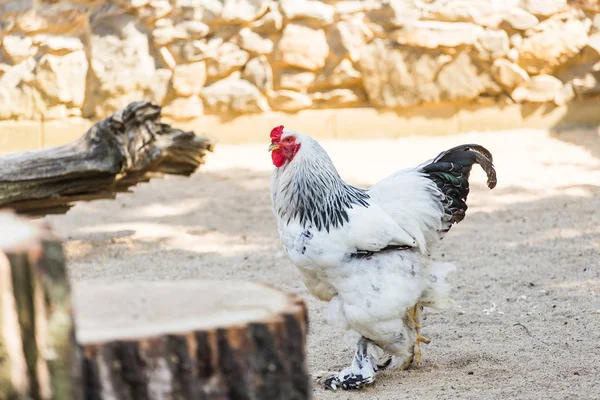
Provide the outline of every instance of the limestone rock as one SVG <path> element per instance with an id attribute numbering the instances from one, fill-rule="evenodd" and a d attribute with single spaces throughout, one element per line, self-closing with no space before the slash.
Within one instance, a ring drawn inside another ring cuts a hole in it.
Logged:
<path id="1" fill-rule="evenodd" d="M 371 22 L 367 22 L 367 26 L 373 33 L 374 37 L 377 38 L 384 39 L 388 39 L 388 32 L 381 26 L 375 23 Z"/>
<path id="2" fill-rule="evenodd" d="M 270 103 L 273 110 L 292 112 L 312 107 L 312 101 L 310 97 L 301 93 L 289 90 L 279 90 L 277 91 L 271 91 L 269 94 Z"/>
<path id="3" fill-rule="evenodd" d="M 334 37 L 330 41 L 331 50 L 337 54 L 342 59 L 347 53 L 351 60 L 355 62 L 359 60 L 361 52 L 365 45 L 374 38 L 374 34 L 365 22 L 363 14 L 357 14 L 345 20 L 337 22 L 333 29 Z"/>
<path id="4" fill-rule="evenodd" d="M 335 9 L 335 13 L 343 17 L 348 14 L 355 14 L 366 11 L 372 9 L 372 3 L 366 1 L 356 0 L 342 0 L 334 4 Z"/>
<path id="5" fill-rule="evenodd" d="M 3 61 L 3 60 L 0 53 L 0 78 L 11 69 L 11 66 Z"/>
<path id="6" fill-rule="evenodd" d="M 479 57 L 484 60 L 489 61 L 505 56 L 508 52 L 510 48 L 509 38 L 507 33 L 503 30 L 494 30 L 486 29 L 479 37 L 475 45 Z"/>
<path id="7" fill-rule="evenodd" d="M 199 39 L 207 36 L 210 30 L 209 26 L 199 21 L 186 21 L 176 22 L 168 18 L 164 18 L 157 21 L 155 25 L 156 27 L 152 32 L 152 37 L 155 44 L 159 46 L 163 46 L 178 40 Z"/>
<path id="8" fill-rule="evenodd" d="M 600 14 L 596 14 L 592 19 L 592 33 L 598 33 L 600 30 Z M 600 4 L 599 5 L 600 7 Z"/>
<path id="9" fill-rule="evenodd" d="M 172 6 L 168 0 L 151 0 L 144 6 L 136 9 L 136 13 L 140 19 L 148 25 L 152 25 L 157 19 L 163 18 L 169 15 L 172 11 Z"/>
<path id="10" fill-rule="evenodd" d="M 435 1 L 429 11 L 431 18 L 439 21 L 452 22 L 478 22 L 484 13 L 480 6 L 483 1 L 473 0 L 452 0 L 448 1 Z M 487 8 L 491 8 L 491 4 L 488 0 Z"/>
<path id="11" fill-rule="evenodd" d="M 202 94 L 206 105 L 211 111 L 221 113 L 231 112 L 238 113 L 265 112 L 270 110 L 267 100 L 256 86 L 245 80 L 240 78 L 239 73 L 235 73 L 230 76 L 204 88 Z"/>
<path id="12" fill-rule="evenodd" d="M 125 106 L 134 99 L 139 99 L 154 77 L 155 67 L 155 62 L 150 53 L 147 35 L 143 27 L 139 25 L 135 16 L 127 14 L 94 19 L 91 27 L 90 50 L 90 63 L 91 77 L 88 81 L 84 112 L 84 116 L 102 118 Z"/>
<path id="13" fill-rule="evenodd" d="M 253 84 L 263 92 L 266 92 L 273 89 L 273 72 L 270 64 L 265 56 L 259 56 L 249 60 L 247 64 L 244 67 L 242 77 Z"/>
<path id="14" fill-rule="evenodd" d="M 503 21 L 510 25 L 513 29 L 520 30 L 526 30 L 531 28 L 539 23 L 539 19 L 532 14 L 520 8 L 513 8 L 506 13 L 503 17 Z"/>
<path id="15" fill-rule="evenodd" d="M 84 50 L 80 50 L 61 56 L 50 54 L 45 54 L 38 63 L 34 71 L 36 87 L 48 97 L 57 102 L 64 103 L 74 107 L 82 107 L 84 99 L 86 84 L 86 78 L 88 67 L 88 63 Z"/>
<path id="16" fill-rule="evenodd" d="M 190 120 L 202 116 L 204 113 L 204 108 L 202 100 L 196 95 L 189 97 L 176 97 L 169 103 L 162 108 L 162 115 L 163 115 L 174 120 Z"/>
<path id="17" fill-rule="evenodd" d="M 207 75 L 212 81 L 228 75 L 232 72 L 241 69 L 249 59 L 249 54 L 233 43 L 227 42 L 220 44 L 220 41 L 209 42 L 209 48 L 207 51 Z"/>
<path id="18" fill-rule="evenodd" d="M 598 71 L 587 72 L 585 75 L 573 79 L 571 82 L 573 89 L 576 95 L 581 96 L 585 96 L 598 95 L 600 92 L 600 72 Z"/>
<path id="19" fill-rule="evenodd" d="M 516 87 L 528 81 L 529 79 L 527 72 L 517 65 L 506 59 L 501 58 L 494 61 L 491 70 L 493 76 L 505 89 L 512 90 Z"/>
<path id="20" fill-rule="evenodd" d="M 571 82 L 568 82 L 562 86 L 562 87 L 556 95 L 554 99 L 555 104 L 561 106 L 566 104 L 571 101 L 576 97 L 576 93 L 573 86 Z"/>
<path id="21" fill-rule="evenodd" d="M 277 1 L 272 1 L 269 5 L 269 11 L 262 17 L 258 20 L 252 23 L 251 27 L 254 32 L 259 33 L 271 34 L 277 32 L 281 31 L 283 26 L 283 17 L 279 10 L 279 5 Z"/>
<path id="22" fill-rule="evenodd" d="M 70 115 L 70 110 L 63 104 L 57 104 L 53 105 L 49 105 L 43 112 L 43 117 L 44 121 L 51 120 L 56 120 L 67 119 Z"/>
<path id="23" fill-rule="evenodd" d="M 169 69 L 161 68 L 155 71 L 154 79 L 150 83 L 150 85 L 147 90 L 144 97 L 149 99 L 159 105 L 164 105 L 164 103 L 168 93 L 171 80 L 174 72 Z"/>
<path id="24" fill-rule="evenodd" d="M 354 107 L 358 105 L 364 100 L 364 96 L 359 95 L 354 89 L 336 89 L 325 92 L 317 92 L 311 95 L 313 102 L 317 104 L 320 107 L 332 108 L 349 107 Z"/>
<path id="25" fill-rule="evenodd" d="M 3 1 L 0 7 L 0 36 L 8 33 L 14 30 L 18 21 L 24 14 L 31 13 L 35 4 L 34 0 L 22 0 L 20 1 Z"/>
<path id="26" fill-rule="evenodd" d="M 289 20 L 302 19 L 309 20 L 320 26 L 331 25 L 334 21 L 334 14 L 335 10 L 334 7 L 318 0 L 280 0 L 281 8 L 284 16 Z"/>
<path id="27" fill-rule="evenodd" d="M 148 4 L 150 0 L 113 0 L 113 1 L 124 9 L 134 9 L 142 7 Z"/>
<path id="28" fill-rule="evenodd" d="M 521 7 L 523 8 L 532 14 L 543 17 L 548 17 L 566 10 L 568 8 L 566 0 L 521 0 Z"/>
<path id="29" fill-rule="evenodd" d="M 453 61 L 443 67 L 437 77 L 437 84 L 440 90 L 443 100 L 448 100 L 453 101 L 458 100 L 473 99 L 482 94 L 497 94 L 501 92 L 501 88 L 495 83 L 491 76 L 479 69 L 472 60 L 467 51 L 463 51 L 452 60 Z"/>
<path id="30" fill-rule="evenodd" d="M 590 83 L 593 87 L 595 84 L 595 80 L 591 74 L 600 69 L 600 43 L 596 43 L 596 39 L 600 39 L 599 34 L 593 34 L 588 39 L 588 44 L 576 55 L 552 74 L 563 82 L 567 82 L 572 81 L 576 92 L 580 95 L 582 87 L 589 87 Z"/>
<path id="31" fill-rule="evenodd" d="M 511 13 L 518 8 L 520 0 L 504 0 L 500 1 L 492 0 L 435 0 L 427 4 L 421 2 L 426 19 L 449 22 L 471 22 L 481 26 L 494 29 L 498 28 L 502 21 L 504 16 Z"/>
<path id="32" fill-rule="evenodd" d="M 304 91 L 311 86 L 315 81 L 316 74 L 312 72 L 297 70 L 282 70 L 279 76 L 279 86 L 280 88 L 296 90 L 297 91 Z"/>
<path id="33" fill-rule="evenodd" d="M 416 21 L 400 29 L 393 32 L 392 36 L 399 44 L 434 49 L 441 47 L 454 47 L 464 45 L 474 45 L 478 39 L 484 32 L 483 28 L 475 24 L 459 22 L 455 23 L 432 21 Z"/>
<path id="34" fill-rule="evenodd" d="M 237 39 L 237 45 L 243 49 L 249 52 L 257 54 L 271 54 L 273 50 L 273 44 L 272 40 L 263 37 L 257 33 L 246 27 L 241 30 Z"/>
<path id="35" fill-rule="evenodd" d="M 596 0 L 575 0 L 570 3 L 571 5 L 575 5 L 586 11 L 593 13 L 600 13 L 600 3 Z"/>
<path id="36" fill-rule="evenodd" d="M 173 0 L 173 6 L 176 11 L 175 15 L 179 17 L 183 20 L 189 20 L 200 21 L 210 25 L 221 22 L 223 18 L 224 0 Z"/>
<path id="37" fill-rule="evenodd" d="M 35 7 L 20 16 L 16 21 L 16 27 L 25 33 L 41 32 L 64 33 L 68 32 L 72 34 L 78 32 L 82 32 L 87 26 L 89 19 L 89 6 L 68 1 L 52 1 L 44 2 L 40 1 L 35 3 Z M 12 3 L 28 3 L 28 1 L 16 1 Z"/>
<path id="38" fill-rule="evenodd" d="M 319 87 L 325 86 L 334 88 L 345 87 L 359 84 L 361 80 L 361 73 L 355 69 L 351 61 L 347 59 L 344 59 L 330 71 L 325 71 L 319 75 L 315 83 Z"/>
<path id="39" fill-rule="evenodd" d="M 223 20 L 227 22 L 250 22 L 255 20 L 260 17 L 266 12 L 269 5 L 269 0 L 224 0 L 222 15 Z"/>
<path id="40" fill-rule="evenodd" d="M 588 37 L 588 41 L 587 46 L 594 50 L 599 56 L 600 54 L 600 33 L 594 33 Z"/>
<path id="41" fill-rule="evenodd" d="M 421 16 L 421 5 L 419 0 L 384 0 L 382 1 L 375 1 L 372 7 L 367 12 L 369 19 L 384 28 L 389 29 L 406 25 L 418 20 Z"/>
<path id="42" fill-rule="evenodd" d="M 167 47 L 159 47 L 157 57 L 160 65 L 166 67 L 171 70 L 173 70 L 177 64 L 174 57 L 173 56 Z"/>
<path id="43" fill-rule="evenodd" d="M 511 96 L 515 102 L 533 102 L 540 103 L 554 101 L 555 97 L 559 94 L 563 85 L 560 80 L 550 75 L 537 75 L 539 76 L 534 76 L 528 81 L 520 85 L 512 92 Z"/>
<path id="44" fill-rule="evenodd" d="M 125 9 L 133 9 L 145 6 L 149 3 L 149 0 L 113 0 L 114 2 L 120 6 Z"/>
<path id="45" fill-rule="evenodd" d="M 313 71 L 317 70 L 325 66 L 325 61 L 329 53 L 329 47 L 323 30 L 292 23 L 286 25 L 277 47 L 276 59 L 287 65 Z"/>
<path id="46" fill-rule="evenodd" d="M 152 40 L 156 46 L 163 46 L 168 44 L 178 39 L 188 39 L 182 32 L 178 32 L 173 25 L 173 21 L 166 19 L 161 19 L 156 22 L 156 28 L 152 30 Z"/>
<path id="47" fill-rule="evenodd" d="M 79 72 L 74 68 L 75 73 L 71 73 L 70 69 L 61 67 L 71 67 L 70 63 L 78 57 L 78 53 L 70 53 L 66 58 L 48 54 L 42 57 L 37 65 L 34 58 L 30 58 L 5 70 L 0 77 L 0 120 L 7 119 L 13 119 L 17 120 L 64 119 L 81 113 L 78 108 L 73 108 L 76 102 L 81 103 L 85 81 L 85 70 L 80 77 Z M 43 93 L 37 86 L 39 79 L 46 85 L 41 88 L 49 93 Z M 68 101 L 72 104 L 63 104 L 61 100 Z"/>
<path id="48" fill-rule="evenodd" d="M 33 72 L 36 64 L 34 59 L 31 57 L 18 64 L 13 66 L 4 73 L 0 78 L 0 120 L 13 119 L 18 119 L 39 120 L 45 112 L 47 107 L 39 91 L 33 86 L 34 76 Z"/>
<path id="49" fill-rule="evenodd" d="M 523 38 L 520 34 L 516 33 L 510 36 L 510 44 L 511 46 L 519 49 L 523 42 Z"/>
<path id="50" fill-rule="evenodd" d="M 207 75 L 205 62 L 201 61 L 191 63 L 178 65 L 174 68 L 172 80 L 172 86 L 175 93 L 180 96 L 188 97 L 200 93 L 206 81 Z"/>
<path id="51" fill-rule="evenodd" d="M 84 50 L 84 46 L 80 38 L 71 36 L 39 34 L 32 37 L 34 45 L 42 49 L 43 52 L 57 55 L 61 55 L 80 50 Z"/>
<path id="52" fill-rule="evenodd" d="M 360 69 L 362 73 L 364 86 L 371 104 L 380 107 L 393 108 L 410 106 L 428 102 L 440 102 L 440 92 L 435 82 L 435 78 L 444 65 L 451 61 L 451 57 L 438 51 L 423 51 L 419 49 L 399 48 L 382 39 L 374 39 L 362 52 L 360 62 Z"/>
<path id="53" fill-rule="evenodd" d="M 209 47 L 205 40 L 180 40 L 169 44 L 166 48 L 176 63 L 185 63 L 203 60 L 208 57 Z M 161 54 L 161 56 L 167 65 L 170 65 L 170 61 L 167 54 Z M 214 49 L 211 52 L 216 53 Z"/>
<path id="54" fill-rule="evenodd" d="M 588 40 L 587 33 L 589 29 L 589 25 L 584 24 L 580 19 L 566 18 L 556 18 L 547 20 L 539 24 L 534 28 L 526 32 L 527 36 L 518 50 L 519 52 L 519 65 L 532 74 L 543 74 L 550 73 L 559 66 L 578 53 L 586 44 Z"/>
<path id="55" fill-rule="evenodd" d="M 23 35 L 9 35 L 2 38 L 2 49 L 7 59 L 13 64 L 18 64 L 27 59 L 35 54 L 36 50 L 33 46 L 33 42 L 30 37 Z"/>

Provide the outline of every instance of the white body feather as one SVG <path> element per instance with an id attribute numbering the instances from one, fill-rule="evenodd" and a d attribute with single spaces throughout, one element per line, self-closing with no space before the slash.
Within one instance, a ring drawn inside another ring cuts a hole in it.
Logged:
<path id="1" fill-rule="evenodd" d="M 356 206 L 347 210 L 348 221 L 341 226 L 318 230 L 311 225 L 303 226 L 298 218 L 282 216 L 281 212 L 294 201 L 290 188 L 293 181 L 303 174 L 315 174 L 315 168 L 334 168 L 325 152 L 313 138 L 286 130 L 284 135 L 293 133 L 301 147 L 294 159 L 274 172 L 271 185 L 271 193 L 282 244 L 289 257 L 302 273 L 304 282 L 311 293 L 318 298 L 329 302 L 328 317 L 330 321 L 351 328 L 394 355 L 407 356 L 417 335 L 406 326 L 407 311 L 420 302 L 427 306 L 441 308 L 449 305 L 448 292 L 445 276 L 452 268 L 447 264 L 430 265 L 429 252 L 439 242 L 444 218 L 444 211 L 441 201 L 444 197 L 435 184 L 422 173 L 414 169 L 401 170 L 381 181 L 366 191 L 369 207 Z M 398 251 L 383 251 L 364 258 L 349 257 L 358 250 L 377 251 L 389 245 L 409 246 L 410 249 Z M 312 190 L 328 190 L 324 187 Z"/>

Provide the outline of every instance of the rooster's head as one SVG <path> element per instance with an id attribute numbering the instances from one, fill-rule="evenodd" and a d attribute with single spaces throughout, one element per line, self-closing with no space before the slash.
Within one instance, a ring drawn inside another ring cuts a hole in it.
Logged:
<path id="1" fill-rule="evenodd" d="M 296 133 L 285 131 L 283 126 L 281 125 L 272 129 L 270 134 L 271 140 L 271 144 L 269 147 L 269 151 L 271 151 L 272 160 L 274 165 L 278 168 L 283 166 L 287 162 L 291 162 L 297 153 L 301 146 L 300 139 Z"/>

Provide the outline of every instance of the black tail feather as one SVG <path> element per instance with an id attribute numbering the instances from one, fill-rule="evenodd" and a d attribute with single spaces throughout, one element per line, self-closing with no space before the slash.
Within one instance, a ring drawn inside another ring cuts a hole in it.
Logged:
<path id="1" fill-rule="evenodd" d="M 496 185 L 497 181 L 492 154 L 485 148 L 479 145 L 472 144 L 458 146 L 441 153 L 428 164 L 421 168 L 427 175 L 438 187 L 442 191 L 445 196 L 444 208 L 448 218 L 449 225 L 444 228 L 444 232 L 448 230 L 452 224 L 462 221 L 468 208 L 466 203 L 469 192 L 469 177 L 473 164 L 479 164 L 487 175 L 487 186 L 492 190 Z"/>

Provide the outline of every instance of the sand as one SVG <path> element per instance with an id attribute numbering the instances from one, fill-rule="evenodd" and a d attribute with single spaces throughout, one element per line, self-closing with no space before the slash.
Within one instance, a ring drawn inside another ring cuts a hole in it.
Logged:
<path id="1" fill-rule="evenodd" d="M 498 173 L 498 187 L 490 192 L 484 185 L 484 173 L 474 169 L 467 217 L 448 234 L 437 258 L 455 262 L 459 268 L 451 277 L 456 307 L 441 313 L 427 313 L 422 333 L 433 341 L 423 348 L 423 364 L 409 370 L 381 373 L 375 385 L 360 392 L 329 392 L 315 386 L 314 399 L 600 399 L 600 162 L 600 137 L 596 131 L 581 130 L 550 133 L 543 131 L 523 130 L 515 131 L 475 133 L 443 137 L 408 137 L 395 140 L 367 141 L 322 141 L 345 179 L 354 185 L 367 186 L 399 168 L 416 165 L 450 146 L 477 141 L 492 151 Z M 325 305 L 310 297 L 299 279 L 298 272 L 281 250 L 269 199 L 270 159 L 265 145 L 219 145 L 203 169 L 192 178 L 170 177 L 142 185 L 131 194 L 119 195 L 118 199 L 79 204 L 66 215 L 46 217 L 65 239 L 72 277 L 76 282 L 91 281 L 102 284 L 119 281 L 207 278 L 264 280 L 282 289 L 300 294 L 308 303 L 310 319 L 308 362 L 310 370 L 341 369 L 352 359 L 347 335 L 325 325 Z"/>

